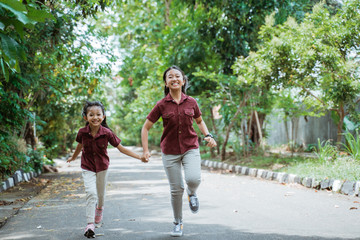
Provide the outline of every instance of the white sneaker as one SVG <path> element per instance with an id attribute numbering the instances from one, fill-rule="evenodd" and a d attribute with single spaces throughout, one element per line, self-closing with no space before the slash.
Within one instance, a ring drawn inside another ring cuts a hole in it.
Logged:
<path id="1" fill-rule="evenodd" d="M 171 231 L 171 236 L 174 237 L 181 237 L 183 234 L 183 224 L 181 223 L 173 223 L 175 224 L 172 233 Z"/>

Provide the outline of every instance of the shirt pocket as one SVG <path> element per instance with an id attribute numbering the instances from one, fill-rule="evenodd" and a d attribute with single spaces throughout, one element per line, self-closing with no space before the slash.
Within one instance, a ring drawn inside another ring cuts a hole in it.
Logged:
<path id="1" fill-rule="evenodd" d="M 194 110 L 195 109 L 184 109 L 184 114 L 185 122 L 187 125 L 191 125 L 193 124 Z"/>
<path id="2" fill-rule="evenodd" d="M 108 144 L 108 142 L 106 138 L 104 137 L 100 137 L 102 138 L 96 139 L 96 144 L 98 148 L 102 149 L 106 149 Z"/>
<path id="3" fill-rule="evenodd" d="M 162 115 L 164 126 L 165 126 L 169 123 L 174 119 L 175 113 L 173 112 L 167 112 Z"/>

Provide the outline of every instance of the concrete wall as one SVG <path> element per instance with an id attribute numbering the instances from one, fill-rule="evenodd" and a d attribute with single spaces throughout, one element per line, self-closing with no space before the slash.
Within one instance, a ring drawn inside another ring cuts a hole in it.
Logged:
<path id="1" fill-rule="evenodd" d="M 297 143 L 313 144 L 317 144 L 317 140 L 319 137 L 321 141 L 329 139 L 336 141 L 337 135 L 337 127 L 334 123 L 329 114 L 319 118 L 313 117 L 308 117 L 306 122 L 303 116 L 298 119 L 298 126 Z M 267 144 L 272 146 L 276 145 L 287 144 L 287 140 L 285 126 L 283 119 L 281 117 L 273 115 L 268 115 L 266 121 L 267 139 Z M 291 134 L 292 124 L 290 120 L 287 123 L 289 133 L 289 137 L 291 140 Z"/>

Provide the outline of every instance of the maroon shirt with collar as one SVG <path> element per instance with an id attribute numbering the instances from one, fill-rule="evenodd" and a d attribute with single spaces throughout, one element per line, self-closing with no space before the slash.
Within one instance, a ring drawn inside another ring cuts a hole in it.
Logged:
<path id="1" fill-rule="evenodd" d="M 109 157 L 107 151 L 107 147 L 109 142 L 112 146 L 116 147 L 120 144 L 121 140 L 109 129 L 100 125 L 99 131 L 94 138 L 91 134 L 91 130 L 89 124 L 85 127 L 80 129 L 78 132 L 76 139 L 77 142 L 83 145 L 82 147 L 81 166 L 82 169 L 94 172 L 98 172 L 103 171 L 108 169 L 109 165 Z"/>
<path id="2" fill-rule="evenodd" d="M 153 123 L 155 123 L 162 116 L 164 130 L 161 139 L 161 143 L 160 145 L 163 153 L 168 154 L 177 155 L 182 154 L 189 150 L 199 148 L 198 137 L 193 127 L 193 119 L 201 116 L 201 112 L 195 99 L 182 93 L 180 103 L 177 104 L 170 94 L 158 102 L 146 118 Z"/>

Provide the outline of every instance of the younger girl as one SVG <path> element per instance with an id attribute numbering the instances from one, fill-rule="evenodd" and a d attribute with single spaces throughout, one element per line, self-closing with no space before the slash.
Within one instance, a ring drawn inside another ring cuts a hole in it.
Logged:
<path id="1" fill-rule="evenodd" d="M 187 186 L 186 190 L 188 195 L 189 205 L 192 212 L 195 213 L 199 210 L 199 203 L 196 192 L 201 180 L 201 161 L 198 141 L 198 137 L 193 127 L 193 122 L 194 118 L 200 130 L 205 136 L 204 140 L 208 142 L 207 146 L 212 147 L 217 146 L 213 137 L 209 132 L 206 125 L 202 119 L 201 112 L 195 99 L 186 95 L 187 78 L 182 70 L 176 66 L 172 66 L 164 72 L 163 77 L 165 88 L 165 97 L 157 103 L 147 117 L 142 129 L 142 134 L 143 155 L 147 160 L 150 156 L 148 145 L 148 131 L 161 116 L 163 120 L 163 133 L 161 139 L 162 161 L 169 181 L 171 193 L 171 200 L 174 217 L 174 227 L 171 236 L 182 236 L 183 232 L 182 215 L 182 198 L 184 190 L 184 186 L 182 176 L 182 165 L 184 170 L 185 179 Z"/>
<path id="2" fill-rule="evenodd" d="M 109 164 L 109 157 L 107 153 L 107 147 L 108 143 L 117 148 L 122 153 L 140 160 L 143 162 L 148 162 L 148 160 L 125 148 L 120 144 L 121 140 L 113 133 L 107 125 L 104 106 L 99 101 L 91 102 L 87 101 L 83 109 L 83 117 L 86 121 L 86 126 L 78 131 L 76 139 L 78 144 L 72 157 L 71 157 L 66 161 L 69 162 L 74 161 L 82 150 L 81 160 L 82 176 L 83 177 L 86 194 L 86 212 L 87 224 L 84 235 L 89 238 L 95 238 L 95 224 L 99 224 L 102 220 L 102 216 L 104 203 L 105 189 L 107 178 L 107 171 Z"/>

